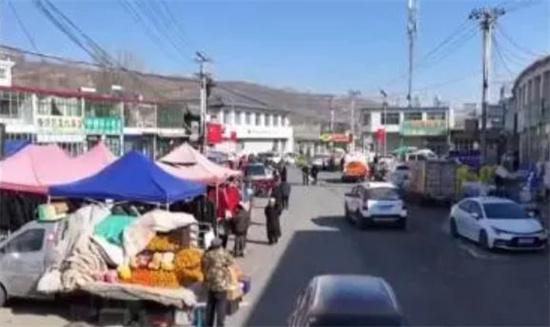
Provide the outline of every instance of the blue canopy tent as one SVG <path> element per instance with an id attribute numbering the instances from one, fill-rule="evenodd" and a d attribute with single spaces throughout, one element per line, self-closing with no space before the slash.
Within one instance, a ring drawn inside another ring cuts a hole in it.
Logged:
<path id="1" fill-rule="evenodd" d="M 100 200 L 105 199 L 111 199 L 119 201 L 140 201 L 144 202 L 168 204 L 178 201 L 192 198 L 205 193 L 205 186 L 199 183 L 183 180 L 168 173 L 158 166 L 155 162 L 136 151 L 131 151 L 93 176 L 68 184 L 53 186 L 49 188 L 49 195 L 62 197 Z"/>
<path id="2" fill-rule="evenodd" d="M 0 157 L 7 157 L 12 155 L 21 150 L 25 147 L 30 144 L 30 141 L 26 140 L 6 140 L 4 144 L 4 153 L 0 153 Z"/>

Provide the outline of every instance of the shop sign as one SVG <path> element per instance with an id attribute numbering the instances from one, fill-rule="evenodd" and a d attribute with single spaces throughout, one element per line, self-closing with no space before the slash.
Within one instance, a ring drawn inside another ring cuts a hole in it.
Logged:
<path id="1" fill-rule="evenodd" d="M 123 129 L 121 117 L 86 117 L 84 121 L 85 129 L 88 134 L 121 134 Z"/>
<path id="2" fill-rule="evenodd" d="M 445 134 L 447 130 L 446 121 L 444 120 L 420 120 L 418 121 L 404 121 L 401 125 L 401 129 L 400 134 L 406 136 L 436 136 Z"/>
<path id="3" fill-rule="evenodd" d="M 345 143 L 349 143 L 350 141 L 350 136 L 344 133 L 325 133 L 321 134 L 320 139 L 322 142 L 326 142 Z"/>
<path id="4" fill-rule="evenodd" d="M 60 116 L 44 115 L 38 115 L 36 118 L 37 133 L 58 134 L 77 134 L 82 133 L 82 121 L 81 117 Z"/>

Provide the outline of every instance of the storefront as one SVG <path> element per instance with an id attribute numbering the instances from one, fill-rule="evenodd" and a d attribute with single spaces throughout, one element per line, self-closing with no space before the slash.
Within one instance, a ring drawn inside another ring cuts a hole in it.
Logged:
<path id="1" fill-rule="evenodd" d="M 105 100 L 91 100 L 85 99 L 85 112 L 84 125 L 86 136 L 87 146 L 91 147 L 100 140 L 103 140 L 113 154 L 118 155 L 122 154 L 124 140 L 123 135 L 122 103 Z"/>
<path id="2" fill-rule="evenodd" d="M 55 143 L 66 150 L 69 154 L 76 155 L 84 152 L 85 136 L 83 125 L 83 117 L 82 102 L 79 98 L 73 97 L 63 97 L 47 95 L 37 95 L 37 110 L 34 116 L 34 124 L 36 127 L 36 142 L 44 144 L 49 143 Z"/>

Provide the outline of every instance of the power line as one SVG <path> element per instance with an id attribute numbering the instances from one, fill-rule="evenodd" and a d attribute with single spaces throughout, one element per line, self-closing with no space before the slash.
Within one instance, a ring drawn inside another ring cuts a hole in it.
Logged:
<path id="1" fill-rule="evenodd" d="M 497 57 L 495 58 L 499 59 L 502 64 L 502 65 L 509 74 L 510 76 L 510 78 L 514 78 L 514 74 L 515 75 L 509 67 L 501 51 L 499 43 L 495 35 L 492 35 L 492 38 L 493 46 L 497 55 Z"/>
<path id="2" fill-rule="evenodd" d="M 35 41 L 24 23 L 20 17 L 16 8 L 13 4 L 11 0 L 8 0 L 7 3 L 10 8 L 20 27 L 26 37 L 34 50 L 38 51 L 37 45 L 36 45 Z"/>
<path id="3" fill-rule="evenodd" d="M 516 42 L 514 40 L 509 34 L 505 32 L 501 25 L 497 24 L 496 27 L 496 31 L 507 40 L 510 44 L 523 53 L 532 57 L 538 57 L 542 56 L 542 54 L 531 51 L 533 50 L 527 49 L 527 48 L 520 45 Z"/>

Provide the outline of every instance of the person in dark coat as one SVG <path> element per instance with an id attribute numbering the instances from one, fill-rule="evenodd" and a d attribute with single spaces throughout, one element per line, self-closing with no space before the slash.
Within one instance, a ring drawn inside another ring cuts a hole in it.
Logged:
<path id="1" fill-rule="evenodd" d="M 313 179 L 313 183 L 314 185 L 317 184 L 317 181 L 319 169 L 318 170 L 317 166 L 313 165 L 312 169 L 311 170 L 311 175 Z"/>
<path id="2" fill-rule="evenodd" d="M 287 180 L 287 169 L 285 164 L 283 163 L 282 162 L 282 166 L 280 170 L 280 177 L 282 182 L 286 182 Z"/>
<path id="3" fill-rule="evenodd" d="M 303 185 L 309 185 L 309 167 L 307 164 L 303 166 L 302 169 Z"/>
<path id="4" fill-rule="evenodd" d="M 291 190 L 291 186 L 288 182 L 284 181 L 280 184 L 280 185 L 282 192 L 282 197 L 283 195 L 282 201 L 282 205 L 283 209 L 288 209 L 289 205 L 289 199 Z"/>
<path id="5" fill-rule="evenodd" d="M 277 243 L 279 238 L 281 237 L 280 219 L 280 211 L 276 205 L 274 198 L 270 198 L 268 204 L 265 208 L 266 222 L 266 226 L 267 236 L 269 244 L 273 244 Z"/>
<path id="6" fill-rule="evenodd" d="M 284 202 L 284 194 L 282 186 L 282 183 L 276 179 L 275 181 L 275 185 L 271 193 L 271 197 L 275 199 L 275 206 L 279 209 L 281 212 L 284 206 L 283 204 Z"/>
<path id="7" fill-rule="evenodd" d="M 250 212 L 246 211 L 245 204 L 241 202 L 238 206 L 236 215 L 233 218 L 233 232 L 235 236 L 234 251 L 233 255 L 236 257 L 244 257 L 244 252 L 246 245 L 246 238 L 248 229 L 250 225 Z"/>

